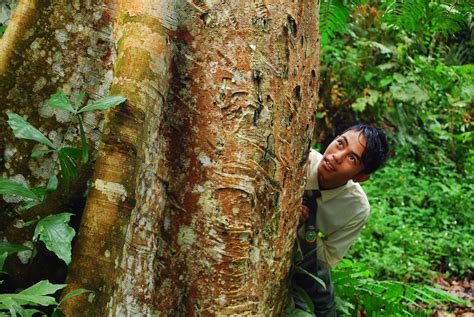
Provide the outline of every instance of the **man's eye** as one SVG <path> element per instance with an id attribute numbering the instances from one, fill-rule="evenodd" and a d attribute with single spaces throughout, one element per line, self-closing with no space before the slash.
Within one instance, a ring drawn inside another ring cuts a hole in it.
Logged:
<path id="1" fill-rule="evenodd" d="M 357 161 L 355 157 L 356 156 L 350 155 L 349 154 L 349 159 L 350 159 L 352 163 L 356 163 Z"/>

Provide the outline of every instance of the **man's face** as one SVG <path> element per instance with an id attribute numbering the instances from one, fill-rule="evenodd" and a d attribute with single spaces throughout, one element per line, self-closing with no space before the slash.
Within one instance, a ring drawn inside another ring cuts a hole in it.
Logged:
<path id="1" fill-rule="evenodd" d="M 338 187 L 344 185 L 347 181 L 352 179 L 360 182 L 368 179 L 368 175 L 362 173 L 364 166 L 361 160 L 361 158 L 366 146 L 366 141 L 363 135 L 358 131 L 351 130 L 346 132 L 332 141 L 324 153 L 321 161 L 318 167 L 318 178 L 320 189 L 329 189 Z"/>

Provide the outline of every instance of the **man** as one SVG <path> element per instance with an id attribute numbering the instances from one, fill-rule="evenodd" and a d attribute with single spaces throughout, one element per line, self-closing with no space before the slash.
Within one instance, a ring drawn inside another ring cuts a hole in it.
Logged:
<path id="1" fill-rule="evenodd" d="M 359 183 L 369 180 L 371 174 L 383 165 L 387 159 L 389 150 L 386 136 L 383 130 L 360 124 L 351 127 L 338 136 L 327 148 L 323 155 L 313 150 L 310 152 L 305 197 L 302 209 L 302 219 L 307 220 L 298 232 L 299 242 L 304 254 L 304 259 L 296 265 L 308 272 L 321 278 L 326 284 L 326 288 L 305 273 L 295 273 L 293 279 L 293 283 L 304 289 L 314 303 L 316 316 L 336 316 L 334 287 L 330 278 L 329 269 L 335 267 L 345 255 L 368 219 L 370 206 L 367 198 Z M 301 304 L 296 300 L 296 305 Z"/>

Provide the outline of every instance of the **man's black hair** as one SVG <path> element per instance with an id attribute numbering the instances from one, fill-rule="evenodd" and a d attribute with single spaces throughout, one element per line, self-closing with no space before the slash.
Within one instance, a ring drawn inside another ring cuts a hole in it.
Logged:
<path id="1" fill-rule="evenodd" d="M 357 131 L 361 133 L 364 137 L 366 141 L 366 147 L 361 157 L 361 160 L 364 165 L 363 174 L 370 174 L 374 172 L 383 166 L 387 160 L 389 156 L 389 146 L 385 132 L 381 129 L 364 124 L 357 124 L 346 129 L 343 133 L 350 131 Z"/>

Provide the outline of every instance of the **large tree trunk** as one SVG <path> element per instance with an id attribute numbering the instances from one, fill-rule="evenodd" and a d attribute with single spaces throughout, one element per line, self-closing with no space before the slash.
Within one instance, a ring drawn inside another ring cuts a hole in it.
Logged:
<path id="1" fill-rule="evenodd" d="M 94 291 L 94 295 L 77 296 L 64 302 L 64 309 L 70 316 L 135 315 L 191 316 L 198 315 L 278 315 L 283 311 L 288 287 L 287 282 L 304 180 L 306 158 L 314 123 L 319 67 L 318 2 L 277 0 L 245 1 L 125 0 L 103 4 L 110 16 L 115 16 L 114 29 L 116 48 L 113 83 L 109 94 L 121 94 L 129 98 L 126 104 L 108 113 L 90 190 L 85 208 L 68 278 L 69 288 L 84 287 Z"/>

